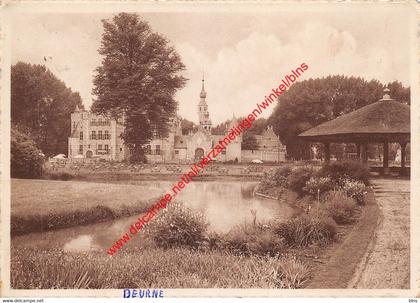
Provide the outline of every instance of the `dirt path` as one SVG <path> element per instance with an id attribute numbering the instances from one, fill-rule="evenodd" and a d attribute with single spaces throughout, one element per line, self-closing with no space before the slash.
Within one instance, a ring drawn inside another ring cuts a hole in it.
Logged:
<path id="1" fill-rule="evenodd" d="M 371 244 L 366 255 L 356 271 L 352 280 L 349 284 L 350 288 L 368 289 L 377 288 L 383 289 L 396 288 L 401 289 L 410 287 L 410 232 L 409 228 L 410 224 L 410 182 L 407 180 L 395 180 L 379 179 L 373 181 L 376 200 L 382 213 L 375 235 L 374 240 Z"/>

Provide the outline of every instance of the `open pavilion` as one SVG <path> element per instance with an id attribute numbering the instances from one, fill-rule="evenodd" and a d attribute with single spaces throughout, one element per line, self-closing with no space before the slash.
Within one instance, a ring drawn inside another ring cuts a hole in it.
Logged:
<path id="1" fill-rule="evenodd" d="M 330 143 L 352 143 L 356 144 L 357 150 L 357 156 L 365 162 L 369 159 L 367 151 L 368 144 L 383 144 L 383 167 L 380 171 L 384 174 L 389 174 L 389 152 L 388 147 L 389 143 L 398 143 L 401 147 L 401 165 L 400 174 L 406 174 L 406 147 L 410 140 L 410 106 L 396 101 L 390 98 L 388 87 L 384 91 L 385 95 L 378 101 L 336 118 L 316 126 L 300 134 L 299 137 L 305 140 L 313 142 L 323 143 L 325 148 L 325 160 L 330 162 Z"/>

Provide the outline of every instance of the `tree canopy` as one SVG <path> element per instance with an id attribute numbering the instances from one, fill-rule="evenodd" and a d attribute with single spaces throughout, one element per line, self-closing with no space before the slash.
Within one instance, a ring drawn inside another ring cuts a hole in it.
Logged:
<path id="1" fill-rule="evenodd" d="M 261 135 L 266 128 L 268 124 L 268 120 L 264 118 L 260 118 L 252 122 L 252 128 L 248 129 L 243 133 L 241 149 L 244 150 L 254 150 L 258 149 L 258 142 L 255 135 Z M 212 128 L 212 135 L 225 135 L 232 120 L 233 119 L 228 119 Z M 242 121 L 246 117 L 239 117 L 236 121 Z"/>
<path id="2" fill-rule="evenodd" d="M 281 141 L 286 145 L 288 154 L 297 159 L 309 157 L 309 146 L 306 142 L 302 142 L 297 136 L 302 132 L 317 125 L 377 101 L 383 97 L 383 90 L 385 86 L 376 80 L 367 81 L 361 78 L 334 75 L 322 78 L 311 79 L 295 83 L 290 89 L 279 96 L 278 103 L 269 119 L 269 124 L 273 125 L 274 130 L 279 136 Z M 386 86 L 391 90 L 390 94 L 393 99 L 410 104 L 410 89 L 403 87 L 400 82 L 395 81 Z"/>
<path id="3" fill-rule="evenodd" d="M 195 132 L 193 131 L 197 128 L 196 127 L 195 123 L 187 119 L 183 118 L 181 118 L 181 125 L 182 133 L 183 135 L 187 135 L 191 132 Z"/>
<path id="4" fill-rule="evenodd" d="M 254 121 L 253 120 L 252 126 L 251 128 L 246 130 L 243 134 L 242 150 L 254 150 L 258 149 L 258 142 L 255 136 L 256 135 L 261 135 L 268 125 L 268 120 L 264 118 L 260 118 Z M 244 118 L 240 118 L 241 121 Z"/>
<path id="5" fill-rule="evenodd" d="M 28 133 L 45 155 L 49 156 L 61 153 L 67 153 L 68 147 L 68 139 L 71 129 L 70 115 L 75 109 L 77 105 L 83 109 L 82 100 L 79 93 L 73 91 L 69 88 L 43 65 L 35 65 L 19 62 L 11 67 L 11 123 Z"/>
<path id="6" fill-rule="evenodd" d="M 178 105 L 174 97 L 176 91 L 185 85 L 186 79 L 180 74 L 185 68 L 180 57 L 165 37 L 152 31 L 148 23 L 143 20 L 136 14 L 120 13 L 112 18 L 102 21 L 104 29 L 99 54 L 103 56 L 102 64 L 96 70 L 93 92 L 96 96 L 91 111 L 101 114 L 109 115 L 113 117 L 125 116 L 125 130 L 123 134 L 124 141 L 133 154 L 143 154 L 142 146 L 152 140 L 154 133 L 164 137 L 168 133 L 171 119 L 175 115 Z"/>
<path id="7" fill-rule="evenodd" d="M 20 131 L 16 125 L 12 125 L 11 130 L 11 155 L 10 159 L 11 169 L 10 173 L 12 178 L 37 178 L 41 176 L 43 172 L 44 157 L 41 152 L 37 147 L 35 142 L 26 134 Z"/>

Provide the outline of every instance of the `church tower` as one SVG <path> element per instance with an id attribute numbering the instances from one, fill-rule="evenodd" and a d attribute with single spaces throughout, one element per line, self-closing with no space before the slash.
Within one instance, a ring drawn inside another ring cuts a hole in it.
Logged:
<path id="1" fill-rule="evenodd" d="M 208 107 L 206 101 L 206 94 L 207 96 L 204 86 L 204 78 L 203 76 L 202 83 L 202 88 L 200 94 L 200 101 L 198 105 L 199 123 L 200 127 L 208 134 L 212 134 L 211 133 L 212 124 L 209 116 Z"/>

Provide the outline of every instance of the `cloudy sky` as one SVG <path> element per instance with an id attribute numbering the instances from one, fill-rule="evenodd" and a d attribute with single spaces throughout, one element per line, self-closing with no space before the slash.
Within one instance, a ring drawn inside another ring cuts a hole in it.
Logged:
<path id="1" fill-rule="evenodd" d="M 303 62 L 309 64 L 309 69 L 301 79 L 337 74 L 360 76 L 368 80 L 375 79 L 385 82 L 397 80 L 409 86 L 409 21 L 407 10 L 395 6 L 390 9 L 376 9 L 370 12 L 366 6 L 362 9 L 328 11 L 305 9 L 281 12 L 255 9 L 255 13 L 241 12 L 233 13 L 229 10 L 223 12 L 203 13 L 198 12 L 184 13 L 138 13 L 151 24 L 153 30 L 166 36 L 180 54 L 186 67 L 185 77 L 189 79 L 185 88 L 178 92 L 176 98 L 179 103 L 179 114 L 197 123 L 197 106 L 201 84 L 201 77 L 204 72 L 210 115 L 214 125 L 232 117 L 233 113 L 238 116 L 247 114 L 282 77 Z M 101 18 L 110 18 L 112 14 L 20 14 L 13 15 L 11 28 L 12 46 L 12 64 L 21 61 L 45 65 L 70 87 L 81 94 L 85 107 L 89 108 L 92 102 L 92 80 L 95 69 L 102 61 L 97 51 L 100 45 L 102 30 Z"/>

